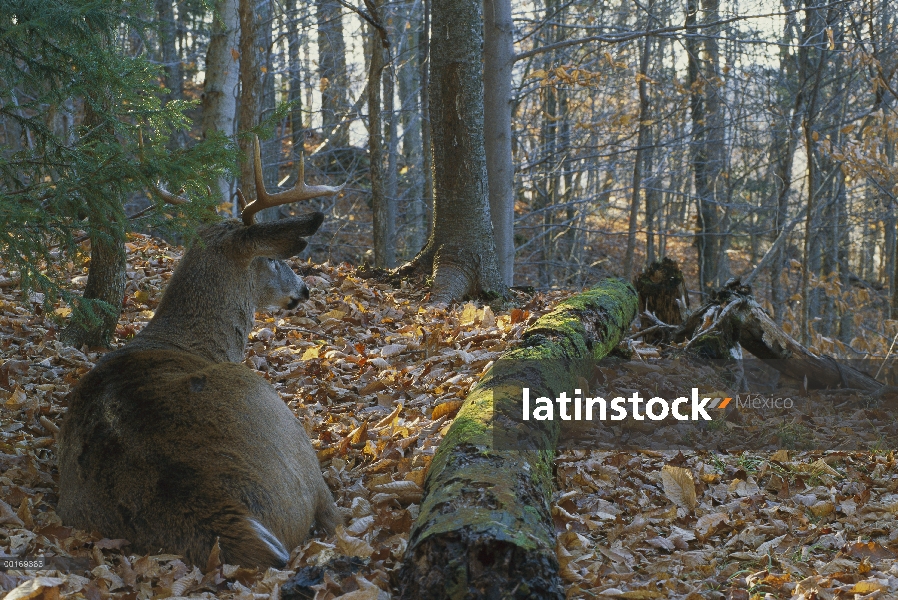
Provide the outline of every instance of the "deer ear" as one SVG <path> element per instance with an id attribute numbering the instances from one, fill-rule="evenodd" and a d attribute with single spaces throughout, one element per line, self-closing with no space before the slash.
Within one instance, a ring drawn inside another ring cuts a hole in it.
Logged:
<path id="1" fill-rule="evenodd" d="M 307 241 L 302 237 L 311 235 L 317 231 L 323 221 L 324 215 L 318 212 L 310 214 L 272 222 L 258 223 L 244 227 L 240 234 L 240 244 L 254 257 L 260 256 L 269 258 L 284 259 L 298 255 L 307 245 Z"/>

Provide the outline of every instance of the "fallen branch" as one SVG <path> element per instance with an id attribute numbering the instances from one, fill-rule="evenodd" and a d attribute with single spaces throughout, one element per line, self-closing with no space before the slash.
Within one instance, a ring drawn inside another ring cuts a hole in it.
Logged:
<path id="1" fill-rule="evenodd" d="M 886 386 L 866 374 L 827 356 L 819 356 L 806 348 L 780 328 L 754 299 L 749 286 L 742 285 L 738 280 L 731 280 L 712 300 L 690 315 L 674 336 L 674 342 L 689 341 L 688 347 L 702 346 L 708 358 L 731 358 L 732 354 L 725 351 L 740 346 L 779 371 L 806 384 L 808 388 L 850 388 L 870 393 L 881 393 Z"/>

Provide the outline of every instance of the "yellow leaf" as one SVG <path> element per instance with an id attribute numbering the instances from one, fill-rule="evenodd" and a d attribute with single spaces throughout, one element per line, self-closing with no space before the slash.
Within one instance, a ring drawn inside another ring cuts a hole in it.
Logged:
<path id="1" fill-rule="evenodd" d="M 771 460 L 778 462 L 789 462 L 789 452 L 785 449 L 780 449 L 771 455 Z"/>
<path id="2" fill-rule="evenodd" d="M 459 325 L 465 326 L 473 324 L 476 320 L 478 316 L 478 310 L 476 306 L 472 303 L 467 303 L 464 307 L 460 318 Z"/>
<path id="3" fill-rule="evenodd" d="M 852 589 L 847 593 L 854 594 L 867 594 L 884 589 L 884 585 L 875 580 L 864 580 L 856 583 Z"/>
<path id="4" fill-rule="evenodd" d="M 534 71 L 530 74 L 530 78 L 532 78 L 545 79 L 547 75 L 546 71 L 542 69 L 539 69 Z"/>
<path id="5" fill-rule="evenodd" d="M 431 418 L 433 420 L 437 420 L 443 416 L 452 414 L 458 411 L 462 404 L 462 401 L 458 400 L 453 400 L 442 403 L 434 407 Z"/>
<path id="6" fill-rule="evenodd" d="M 348 313 L 337 309 L 335 309 L 323 314 L 319 318 L 321 322 L 330 319 L 341 320 Z"/>
<path id="7" fill-rule="evenodd" d="M 72 312 L 72 309 L 68 307 L 60 307 L 54 310 L 54 314 L 55 314 L 61 317 L 65 317 L 69 316 Z"/>
<path id="8" fill-rule="evenodd" d="M 306 349 L 301 358 L 301 360 L 306 360 L 315 359 L 319 358 L 319 349 L 317 346 L 313 346 Z"/>

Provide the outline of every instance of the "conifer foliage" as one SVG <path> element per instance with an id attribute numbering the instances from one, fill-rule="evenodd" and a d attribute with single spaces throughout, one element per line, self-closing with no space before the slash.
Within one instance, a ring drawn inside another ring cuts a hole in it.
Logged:
<path id="1" fill-rule="evenodd" d="M 168 91 L 160 86 L 160 70 L 143 55 L 128 49 L 147 32 L 144 24 L 129 15 L 147 14 L 142 2 L 75 0 L 0 0 L 0 175 L 0 261 L 18 273 L 24 293 L 40 291 L 45 310 L 62 298 L 69 307 L 55 310 L 61 318 L 71 312 L 70 340 L 76 343 L 105 344 L 110 337 L 122 305 L 88 289 L 82 298 L 69 291 L 64 267 L 86 261 L 89 239 L 92 266 L 110 268 L 124 279 L 124 241 L 127 231 L 159 229 L 188 234 L 200 221 L 214 217 L 215 200 L 207 188 L 222 174 L 229 156 L 225 137 L 213 135 L 201 142 L 173 149 L 168 139 L 190 125 L 185 113 L 192 103 L 174 99 L 163 103 Z M 124 204 L 149 193 L 153 205 L 127 216 Z M 172 206 L 153 186 L 180 192 L 191 202 Z"/>

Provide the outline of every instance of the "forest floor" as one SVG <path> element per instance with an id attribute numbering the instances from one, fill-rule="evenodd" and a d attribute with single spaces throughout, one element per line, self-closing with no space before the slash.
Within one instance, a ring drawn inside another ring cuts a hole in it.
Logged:
<path id="1" fill-rule="evenodd" d="M 429 462 L 470 387 L 540 314 L 571 291 L 518 297 L 516 306 L 501 310 L 473 303 L 445 307 L 427 304 L 426 290 L 410 286 L 398 288 L 358 278 L 351 267 L 294 263 L 312 291 L 311 300 L 296 311 L 258 315 L 245 363 L 271 382 L 304 423 L 317 449 L 325 477 L 347 520 L 334 537 L 313 537 L 294 550 L 287 570 L 252 570 L 215 562 L 195 567 L 172 555 L 138 556 L 129 552 L 128 542 L 66 527 L 57 515 L 57 477 L 54 434 L 64 416 L 66 394 L 102 355 L 63 346 L 55 337 L 66 308 L 42 315 L 37 297 L 23 299 L 16 288 L 0 286 L 0 555 L 72 555 L 89 559 L 91 572 L 0 572 L 0 591 L 8 600 L 79 595 L 92 600 L 203 596 L 251 600 L 305 597 L 295 575 L 311 575 L 310 565 L 326 565 L 323 580 L 311 583 L 317 599 L 371 600 L 387 598 L 395 591 L 395 573 L 407 543 Z M 633 452 L 572 449 L 558 454 L 553 514 L 558 533 L 557 553 L 570 598 L 898 598 L 898 463 L 893 452 L 779 452 L 769 454 L 647 451 Z M 143 235 L 129 238 L 129 293 L 116 336 L 118 347 L 147 323 L 181 252 Z M 649 357 L 656 349 L 628 341 L 623 343 Z M 85 276 L 80 268 L 73 270 L 74 285 L 83 287 Z"/>

